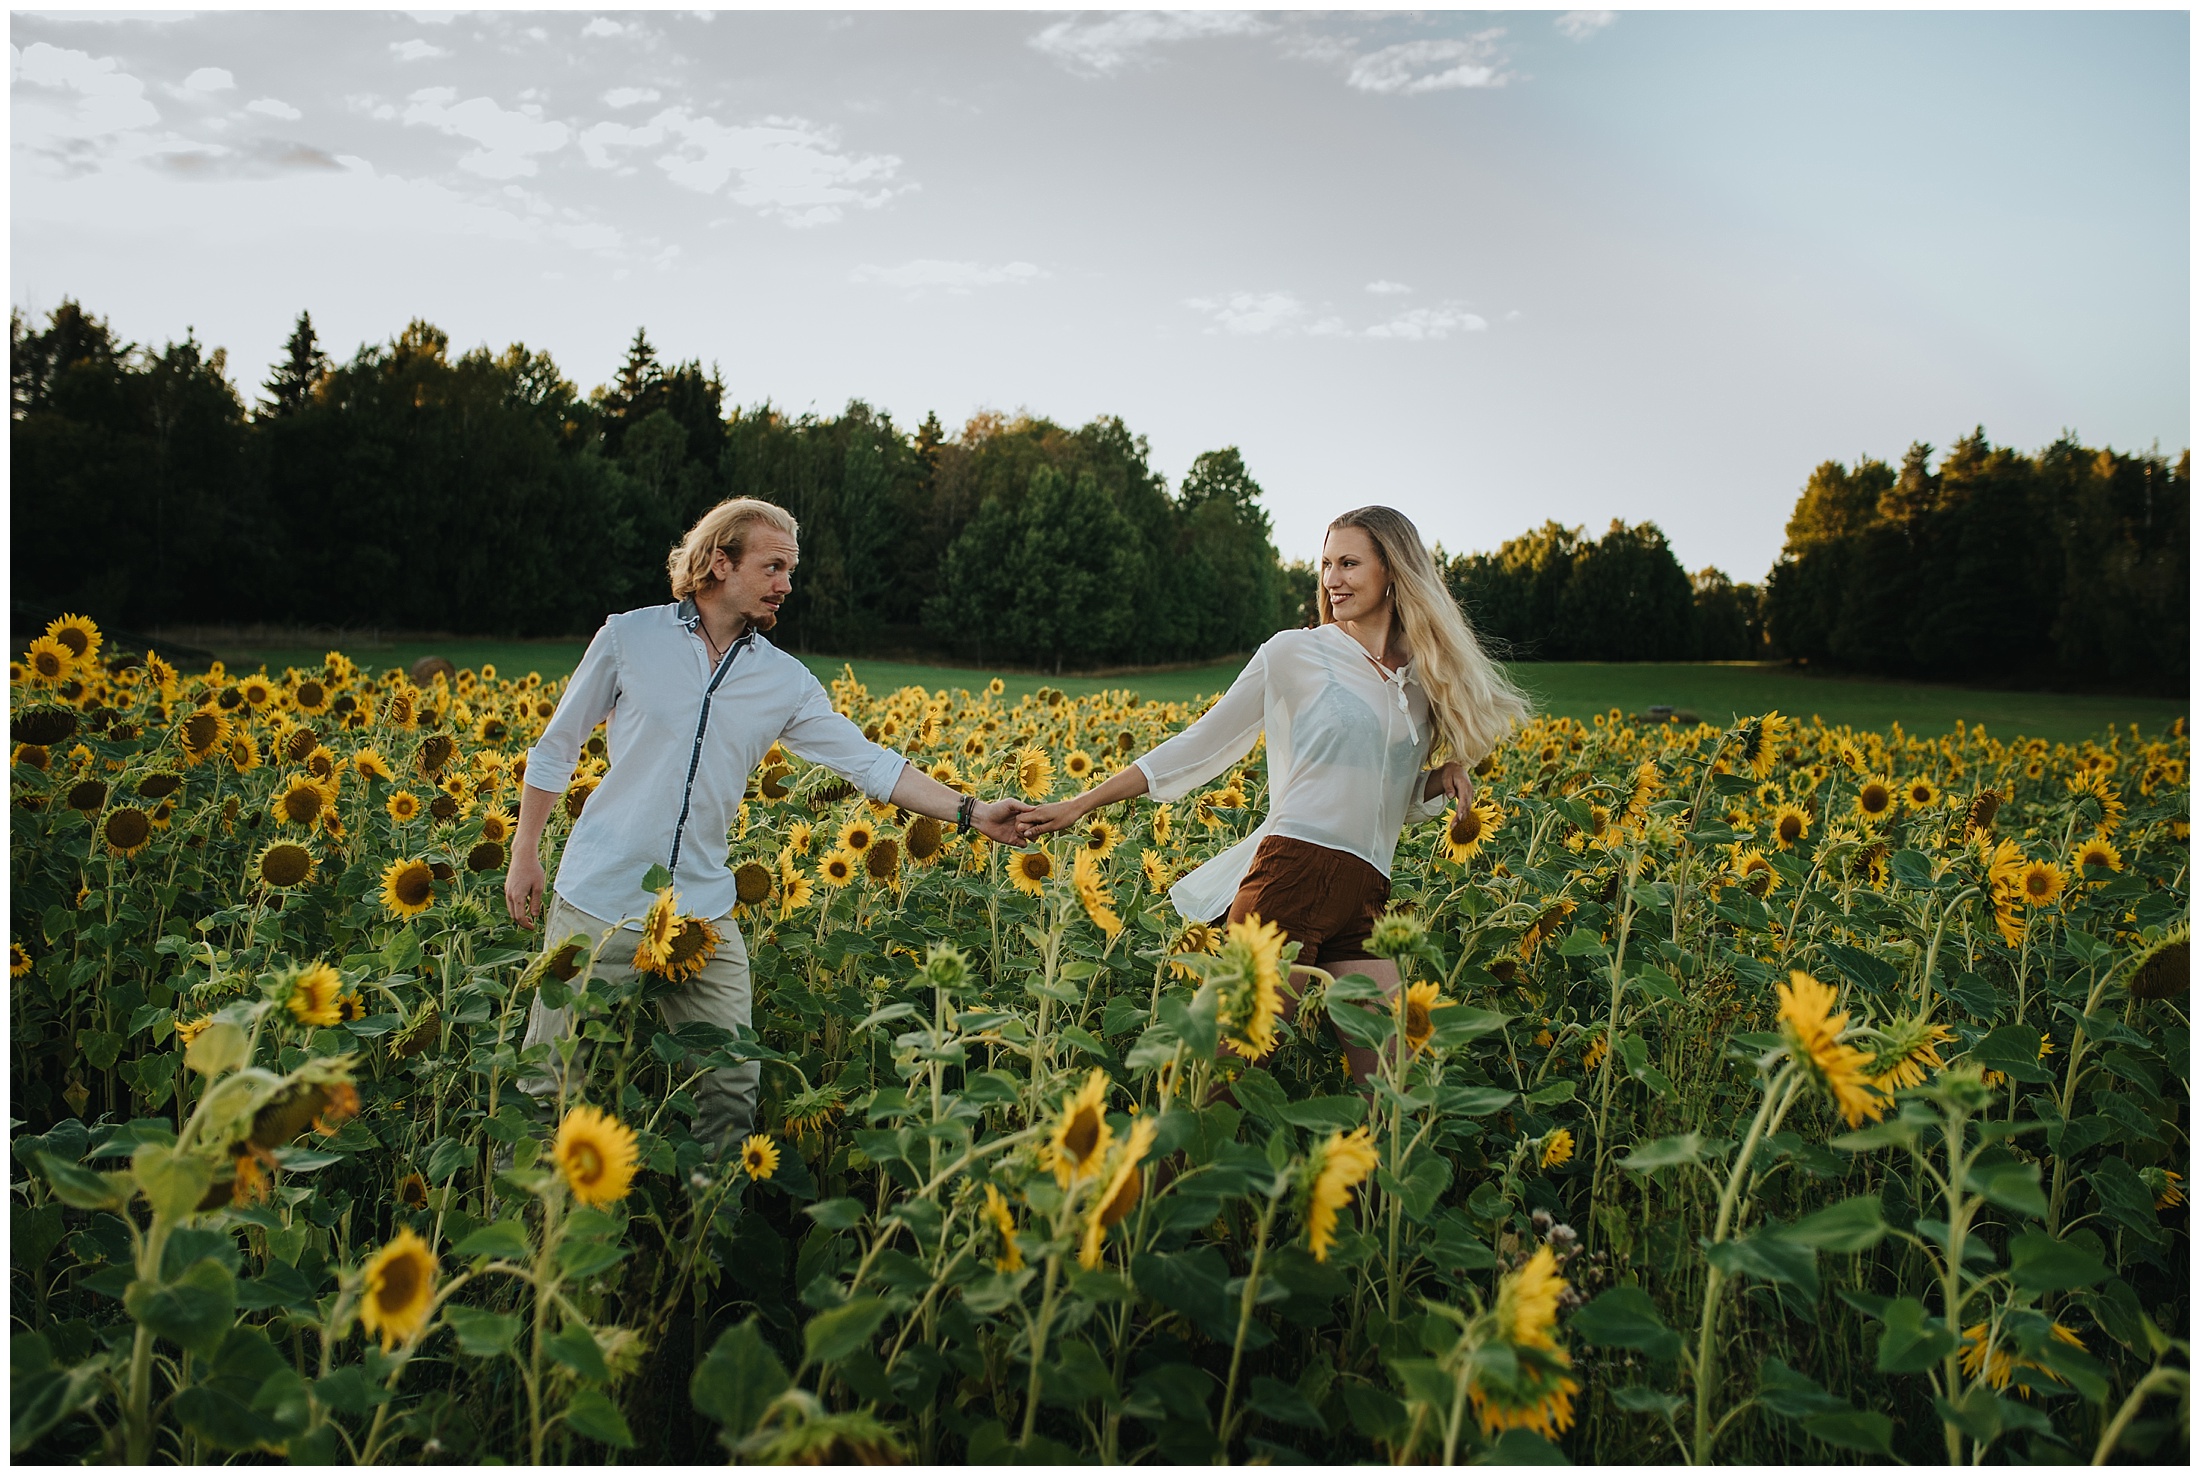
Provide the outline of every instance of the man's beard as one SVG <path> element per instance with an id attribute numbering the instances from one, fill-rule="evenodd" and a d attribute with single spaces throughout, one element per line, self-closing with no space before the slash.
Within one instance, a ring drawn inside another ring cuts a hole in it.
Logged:
<path id="1" fill-rule="evenodd" d="M 777 624 L 777 615 L 775 611 L 767 609 L 763 613 L 748 615 L 747 622 L 749 628 L 760 633 L 769 633 Z"/>

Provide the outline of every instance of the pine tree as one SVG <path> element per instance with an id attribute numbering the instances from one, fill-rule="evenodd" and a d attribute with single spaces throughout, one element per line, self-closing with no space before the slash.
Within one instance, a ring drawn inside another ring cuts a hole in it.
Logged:
<path id="1" fill-rule="evenodd" d="M 302 312 L 287 343 L 285 359 L 273 366 L 272 377 L 263 385 L 268 394 L 261 402 L 262 418 L 276 418 L 290 414 L 302 407 L 315 388 L 329 373 L 331 366 L 328 356 L 321 350 L 308 312 Z"/>

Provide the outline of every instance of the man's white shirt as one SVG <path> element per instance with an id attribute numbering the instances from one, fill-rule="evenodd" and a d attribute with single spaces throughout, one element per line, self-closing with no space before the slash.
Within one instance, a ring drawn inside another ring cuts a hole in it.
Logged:
<path id="1" fill-rule="evenodd" d="M 733 908 L 737 889 L 727 862 L 729 840 L 750 776 L 773 743 L 842 775 L 875 801 L 889 799 L 906 765 L 904 756 L 867 739 L 851 721 L 834 710 L 827 692 L 808 668 L 757 633 L 746 635 L 716 667 L 695 630 L 692 601 L 627 611 L 606 620 L 573 674 L 548 725 L 528 754 L 525 783 L 557 794 L 568 788 L 590 733 L 606 720 L 609 767 L 566 842 L 553 885 L 556 893 L 581 911 L 607 919 L 631 919 L 645 912 L 653 898 L 641 881 L 652 865 L 672 866 L 681 912 L 713 919 Z"/>

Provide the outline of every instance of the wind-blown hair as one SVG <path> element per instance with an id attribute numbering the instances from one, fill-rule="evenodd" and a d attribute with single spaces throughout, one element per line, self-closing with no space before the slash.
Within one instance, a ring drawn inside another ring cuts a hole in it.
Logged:
<path id="1" fill-rule="evenodd" d="M 1472 766 L 1502 743 L 1515 726 L 1525 724 L 1533 713 L 1530 700 L 1486 652 L 1442 580 L 1414 524 L 1399 511 L 1380 505 L 1354 509 L 1334 519 L 1329 530 L 1353 526 L 1369 534 L 1390 581 L 1394 615 L 1408 644 L 1416 676 L 1428 694 L 1438 737 L 1435 753 Z M 1320 624 L 1335 622 L 1325 585 L 1316 585 Z"/>
<path id="2" fill-rule="evenodd" d="M 791 514 L 774 504 L 753 498 L 735 498 L 722 502 L 703 515 L 669 554 L 667 564 L 673 598 L 679 600 L 712 587 L 711 562 L 713 550 L 723 547 L 737 566 L 743 558 L 748 530 L 759 521 L 795 540 L 799 527 Z"/>

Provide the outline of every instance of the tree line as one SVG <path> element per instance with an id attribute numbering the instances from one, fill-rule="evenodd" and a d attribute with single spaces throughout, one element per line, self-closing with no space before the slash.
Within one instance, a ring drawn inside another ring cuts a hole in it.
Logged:
<path id="1" fill-rule="evenodd" d="M 336 362 L 304 313 L 252 405 L 236 390 L 224 353 L 195 340 L 141 348 L 69 300 L 39 325 L 11 313 L 13 564 L 17 600 L 79 609 L 117 625 L 268 623 L 526 636 L 586 634 L 609 612 L 664 599 L 663 555 L 700 513 L 727 495 L 759 496 L 790 509 L 804 529 L 800 592 L 776 635 L 796 649 L 848 654 L 902 653 L 1055 669 L 1191 661 L 1249 650 L 1273 631 L 1312 620 L 1313 568 L 1279 560 L 1258 485 L 1235 447 L 1203 453 L 1174 487 L 1151 467 L 1148 443 L 1113 416 L 1076 426 L 982 412 L 951 435 L 933 414 L 911 429 L 858 400 L 834 416 L 728 405 L 716 368 L 663 361 L 639 331 L 613 381 L 584 396 L 540 350 L 452 351 L 447 335 L 424 321 Z M 1498 648 L 1521 660 L 1795 659 L 1883 674 L 2184 682 L 2188 461 L 2088 450 L 2068 436 L 2034 457 L 1988 445 L 1979 432 L 1932 467 L 1930 447 L 1914 446 L 1899 471 L 1871 459 L 1817 468 L 1797 504 L 1782 557 L 1762 586 L 1682 567 L 1656 524 L 1615 522 L 1600 538 L 1550 521 L 1488 553 L 1438 554 L 1449 589 Z"/>

